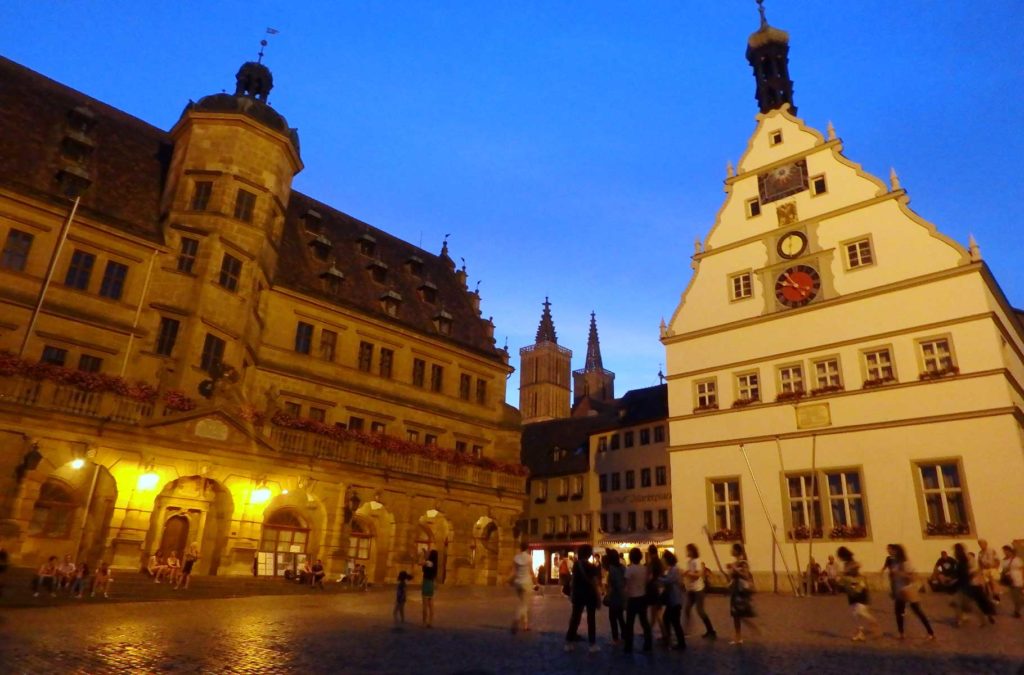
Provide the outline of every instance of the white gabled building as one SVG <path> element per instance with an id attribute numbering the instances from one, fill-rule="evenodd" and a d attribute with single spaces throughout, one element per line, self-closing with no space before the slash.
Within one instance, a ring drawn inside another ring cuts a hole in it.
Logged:
<path id="1" fill-rule="evenodd" d="M 893 173 L 888 185 L 842 155 L 842 146 L 830 126 L 825 136 L 796 118 L 788 69 L 788 35 L 768 25 L 762 16 L 761 28 L 751 36 L 747 56 L 754 69 L 761 114 L 737 171 L 726 180 L 726 199 L 693 264 L 695 271 L 662 338 L 667 353 L 673 518 L 676 548 L 701 539 L 706 525 L 727 555 L 727 542 L 739 537 L 747 547 L 753 569 L 763 573 L 774 567 L 806 568 L 809 553 L 819 560 L 846 544 L 872 568 L 881 565 L 886 543 L 902 543 L 925 570 L 942 550 L 983 537 L 997 546 L 1024 536 L 1024 388 L 1024 329 L 1019 312 L 1009 304 L 973 242 L 964 248 L 909 209 L 909 199 Z M 773 525 L 782 550 L 772 547 Z"/>

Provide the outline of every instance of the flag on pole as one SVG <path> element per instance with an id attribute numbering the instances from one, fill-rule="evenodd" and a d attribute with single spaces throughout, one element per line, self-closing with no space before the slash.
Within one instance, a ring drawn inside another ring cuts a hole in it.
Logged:
<path id="1" fill-rule="evenodd" d="M 280 33 L 277 29 L 268 27 L 266 30 L 266 33 L 272 35 Z"/>

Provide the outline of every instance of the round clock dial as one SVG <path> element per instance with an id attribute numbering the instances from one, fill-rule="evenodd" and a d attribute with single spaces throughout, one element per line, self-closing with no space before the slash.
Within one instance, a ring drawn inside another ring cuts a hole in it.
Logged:
<path id="1" fill-rule="evenodd" d="M 807 237 L 801 232 L 795 231 L 786 234 L 778 240 L 777 247 L 778 254 L 782 257 L 788 259 L 797 257 L 803 253 L 807 245 Z"/>
<path id="2" fill-rule="evenodd" d="M 807 265 L 796 265 L 785 270 L 778 276 L 775 286 L 776 299 L 782 304 L 788 307 L 800 307 L 806 305 L 816 297 L 820 290 L 821 281 L 819 273 L 814 268 Z"/>

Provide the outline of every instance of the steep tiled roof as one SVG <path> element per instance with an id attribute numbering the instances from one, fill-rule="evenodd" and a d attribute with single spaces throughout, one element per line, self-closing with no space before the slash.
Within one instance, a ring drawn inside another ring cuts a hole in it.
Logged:
<path id="1" fill-rule="evenodd" d="M 158 225 L 160 199 L 165 174 L 171 155 L 171 144 L 168 133 L 0 56 L 0 185 L 63 205 L 70 203 L 62 191 L 57 174 L 70 163 L 62 157 L 62 147 L 74 110 L 82 107 L 94 123 L 85 140 L 93 147 L 80 165 L 92 182 L 82 195 L 80 210 L 150 240 L 161 241 L 163 237 Z"/>
<path id="2" fill-rule="evenodd" d="M 668 416 L 667 385 L 663 384 L 640 389 L 630 390 L 621 398 L 617 402 L 620 412 L 619 426 L 630 426 L 658 420 L 665 420 Z"/>
<path id="3" fill-rule="evenodd" d="M 547 476 L 579 473 L 587 471 L 589 467 L 588 439 L 590 434 L 609 425 L 610 419 L 604 416 L 591 416 L 578 418 L 568 418 L 535 423 L 524 425 L 521 441 L 521 462 L 528 467 L 532 476 Z M 555 459 L 555 448 L 568 451 L 563 459 Z"/>

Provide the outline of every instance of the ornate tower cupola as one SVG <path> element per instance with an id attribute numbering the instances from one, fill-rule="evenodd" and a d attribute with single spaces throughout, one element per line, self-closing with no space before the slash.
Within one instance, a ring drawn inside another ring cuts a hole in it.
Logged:
<path id="1" fill-rule="evenodd" d="M 793 101 L 793 84 L 788 72 L 789 37 L 787 32 L 768 25 L 762 0 L 757 0 L 760 17 L 760 28 L 749 36 L 746 57 L 753 69 L 756 82 L 755 96 L 761 113 L 765 113 L 789 103 L 791 113 L 796 115 L 796 107 Z"/>
<path id="2" fill-rule="evenodd" d="M 520 409 L 523 423 L 527 423 L 570 417 L 570 393 L 571 351 L 558 345 L 555 329 L 550 309 L 551 303 L 545 298 L 543 311 L 537 331 L 535 344 L 520 349 Z"/>
<path id="3" fill-rule="evenodd" d="M 574 407 L 581 401 L 587 399 L 605 402 L 614 400 L 614 373 L 603 368 L 595 314 L 593 311 L 591 317 L 586 361 L 584 368 L 573 372 L 574 390 Z"/>

